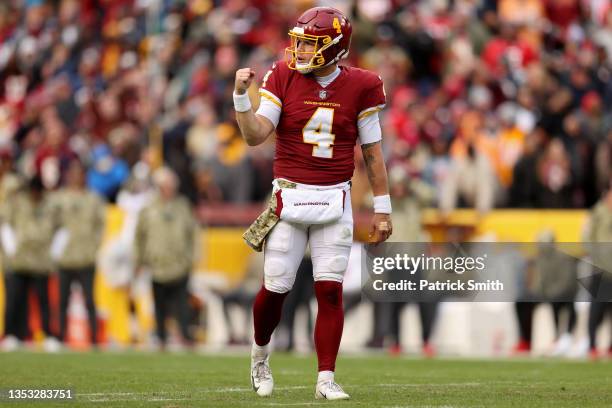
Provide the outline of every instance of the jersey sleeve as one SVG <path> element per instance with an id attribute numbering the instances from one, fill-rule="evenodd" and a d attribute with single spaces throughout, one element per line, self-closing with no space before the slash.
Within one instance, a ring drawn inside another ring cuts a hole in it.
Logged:
<path id="1" fill-rule="evenodd" d="M 382 132 L 379 117 L 377 112 L 372 113 L 374 114 L 366 115 L 358 120 L 358 143 L 361 145 L 375 143 L 382 140 Z"/>
<path id="2" fill-rule="evenodd" d="M 281 112 L 281 107 L 280 107 L 269 99 L 261 95 L 260 100 L 260 104 L 256 114 L 264 117 L 268 119 L 272 123 L 275 128 L 277 127 L 280 120 Z"/>
<path id="3" fill-rule="evenodd" d="M 379 76 L 368 72 L 368 75 L 363 78 L 364 87 L 361 96 L 358 111 L 358 120 L 362 119 L 374 113 L 378 112 L 384 108 L 386 104 L 386 95 L 384 90 L 383 81 Z"/>
<path id="4" fill-rule="evenodd" d="M 286 79 L 286 73 L 282 64 L 277 62 L 272 65 L 270 70 L 264 75 L 259 92 L 262 99 L 268 100 L 282 109 L 282 101 L 283 101 Z"/>

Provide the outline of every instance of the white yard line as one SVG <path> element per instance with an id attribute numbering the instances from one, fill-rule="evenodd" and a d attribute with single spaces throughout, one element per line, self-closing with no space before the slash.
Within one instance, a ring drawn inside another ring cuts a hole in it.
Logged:
<path id="1" fill-rule="evenodd" d="M 392 387 L 405 388 L 428 387 L 459 387 L 463 386 L 470 387 L 474 387 L 484 385 L 483 383 L 475 382 L 467 382 L 463 383 L 416 383 L 406 384 L 390 383 L 386 383 L 371 385 L 369 386 L 378 387 Z M 491 382 L 486 384 L 492 384 Z"/>
<path id="2" fill-rule="evenodd" d="M 90 402 L 127 401 L 143 400 L 150 401 L 169 401 L 190 400 L 194 399 L 182 397 L 186 392 L 112 392 L 110 393 L 77 393 L 75 397 L 80 398 L 84 397 Z M 220 393 L 238 393 L 253 392 L 252 388 L 242 387 L 223 387 L 221 388 L 197 389 L 190 393 L 195 395 L 199 394 Z M 276 387 L 275 390 L 284 391 L 310 388 L 306 386 L 287 386 L 283 387 Z"/>
<path id="3" fill-rule="evenodd" d="M 155 402 L 172 401 L 195 401 L 202 400 L 200 397 L 206 394 L 241 393 L 249 393 L 254 391 L 249 387 L 221 387 L 219 388 L 208 388 L 196 389 L 190 393 L 194 397 L 185 397 L 186 392 L 121 392 L 99 393 L 76 393 L 75 397 L 92 403 L 101 402 L 116 402 L 139 401 Z M 369 385 L 369 387 L 382 388 L 407 388 L 430 387 L 475 387 L 485 385 L 485 383 L 477 382 L 465 382 L 463 383 L 382 383 Z M 253 401 L 255 405 L 278 406 L 303 406 L 316 405 L 318 402 L 307 402 L 289 403 L 271 402 L 267 403 L 257 402 Z M 285 386 L 281 387 L 275 387 L 275 391 L 286 391 L 313 388 L 309 386 Z M 415 406 L 407 405 L 395 406 L 387 406 L 384 408 L 414 408 Z M 426 407 L 418 406 L 421 408 L 454 408 L 449 406 L 436 406 Z M 503 381 L 494 381 L 492 382 L 486 382 L 486 385 L 508 383 Z M 351 389 L 350 385 L 346 388 Z"/>
<path id="4" fill-rule="evenodd" d="M 428 405 L 424 406 L 420 405 L 417 406 L 413 405 L 395 405 L 391 406 L 383 406 L 379 408 L 455 408 L 457 407 L 446 405 L 438 406 L 432 405 Z"/>

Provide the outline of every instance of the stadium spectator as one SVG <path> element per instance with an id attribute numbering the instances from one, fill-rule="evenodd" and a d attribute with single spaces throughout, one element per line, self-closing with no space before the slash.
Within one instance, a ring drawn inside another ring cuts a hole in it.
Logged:
<path id="1" fill-rule="evenodd" d="M 47 107 L 41 114 L 41 127 L 43 134 L 42 142 L 35 152 L 34 163 L 36 171 L 36 176 L 40 177 L 46 189 L 53 189 L 58 188 L 62 181 L 69 162 L 76 157 L 75 153 L 71 149 L 68 144 L 67 135 L 67 130 L 63 122 L 59 116 L 59 112 L 53 107 Z"/>
<path id="2" fill-rule="evenodd" d="M 536 51 L 531 44 L 521 37 L 516 23 L 509 20 L 504 20 L 504 16 L 500 15 L 500 26 L 498 35 L 495 36 L 486 44 L 482 54 L 482 58 L 487 67 L 496 79 L 500 79 L 508 75 L 512 75 L 514 70 L 520 71 L 531 63 L 538 59 Z"/>
<path id="3" fill-rule="evenodd" d="M 440 202 L 442 195 L 442 190 L 441 186 L 444 185 L 444 181 L 448 176 L 451 169 L 451 163 L 450 159 L 446 153 L 446 147 L 447 143 L 443 140 L 437 139 L 432 142 L 432 151 L 428 161 L 422 171 L 423 180 L 429 184 L 434 190 L 435 194 L 434 203 L 437 204 Z"/>
<path id="4" fill-rule="evenodd" d="M 122 183 L 126 181 L 129 175 L 129 169 L 126 163 L 122 160 L 116 157 L 107 145 L 101 144 L 92 149 L 92 165 L 87 174 L 87 183 L 89 188 L 109 201 L 115 201 L 117 193 L 118 193 Z"/>
<path id="5" fill-rule="evenodd" d="M 72 283 L 79 282 L 83 291 L 89 322 L 91 344 L 96 345 L 98 340 L 97 315 L 94 300 L 94 282 L 97 254 L 102 238 L 106 216 L 105 211 L 105 202 L 96 194 L 86 189 L 85 182 L 85 169 L 82 163 L 75 159 L 67 166 L 65 186 L 54 194 L 52 198 L 53 208 L 59 230 L 54 239 L 51 251 L 59 270 L 60 308 L 60 340 L 67 342 L 67 315 Z"/>
<path id="6" fill-rule="evenodd" d="M 506 191 L 512 183 L 512 172 L 518 160 L 523 153 L 525 134 L 518 124 L 518 106 L 512 102 L 505 102 L 498 107 L 497 111 L 497 115 L 499 123 L 499 129 L 493 137 L 493 153 L 497 158 L 496 165 L 497 163 L 496 173 L 502 188 Z"/>
<path id="7" fill-rule="evenodd" d="M 597 146 L 594 161 L 595 159 L 595 175 L 596 191 L 600 197 L 606 190 L 609 182 L 612 178 L 612 130 L 610 130 L 605 140 L 601 141 Z"/>
<path id="8" fill-rule="evenodd" d="M 602 17 L 603 22 L 602 25 L 595 28 L 595 32 L 593 37 L 596 43 L 597 44 L 604 49 L 608 59 L 608 63 L 612 63 L 612 7 L 608 7 L 603 16 Z"/>
<path id="9" fill-rule="evenodd" d="M 270 141 L 255 147 L 250 147 L 247 151 L 253 176 L 252 180 L 253 186 L 251 199 L 256 202 L 267 200 L 273 179 L 273 168 L 272 164 L 274 153 L 273 143 Z"/>
<path id="10" fill-rule="evenodd" d="M 187 145 L 187 136 L 190 125 L 190 114 L 187 107 L 188 103 L 185 101 L 179 104 L 178 111 L 174 119 L 175 123 L 163 132 L 163 139 L 162 143 L 164 160 L 166 165 L 175 172 L 181 181 L 180 188 L 180 193 L 193 201 L 194 195 L 194 185 L 192 172 L 193 168 L 194 159 L 189 153 Z"/>
<path id="11" fill-rule="evenodd" d="M 12 152 L 6 150 L 0 150 L 0 205 L 2 205 L 6 202 L 8 198 L 13 196 L 21 186 L 23 182 L 19 176 L 14 172 L 13 167 Z"/>
<path id="12" fill-rule="evenodd" d="M 544 143 L 545 133 L 541 128 L 537 128 L 525 138 L 524 154 L 518 161 L 513 170 L 512 183 L 509 190 L 508 197 L 508 204 L 510 207 L 527 208 L 532 208 L 536 207 L 538 191 L 537 179 L 532 176 L 538 172 L 536 170 L 538 161 L 541 154 L 540 146 Z"/>
<path id="13" fill-rule="evenodd" d="M 194 164 L 194 173 L 195 203 L 198 205 L 221 203 L 223 198 L 222 193 L 218 186 L 214 182 L 214 177 L 211 163 L 202 161 Z"/>
<path id="14" fill-rule="evenodd" d="M 158 191 L 158 196 L 139 213 L 134 245 L 137 271 L 146 269 L 150 272 L 153 284 L 153 292 L 155 311 L 156 332 L 161 348 L 165 347 L 167 339 L 166 320 L 171 309 L 175 311 L 184 342 L 190 345 L 193 339 L 188 329 L 189 318 L 188 284 L 195 256 L 198 226 L 193 217 L 190 204 L 183 196 L 178 195 L 179 180 L 173 171 L 164 166 L 153 173 L 153 179 Z"/>
<path id="15" fill-rule="evenodd" d="M 214 157 L 211 164 L 213 176 L 214 184 L 219 187 L 224 201 L 232 203 L 245 203 L 250 201 L 253 191 L 253 176 L 250 163 L 246 151 L 246 144 L 235 125 L 228 123 L 222 123 L 217 128 L 217 135 L 218 145 L 216 157 Z"/>
<path id="16" fill-rule="evenodd" d="M 201 99 L 196 99 L 190 105 L 188 109 L 193 111 L 194 119 L 186 135 L 187 140 L 186 142 L 189 155 L 199 162 L 204 162 L 212 160 L 217 152 L 217 147 L 218 141 L 215 128 L 216 120 L 213 108 L 205 101 Z"/>
<path id="17" fill-rule="evenodd" d="M 474 207 L 482 214 L 486 213 L 493 207 L 494 199 L 494 191 L 496 187 L 494 170 L 488 158 L 482 153 L 477 150 L 472 142 L 467 147 L 465 156 L 459 157 L 455 157 L 451 163 L 450 170 L 441 189 L 440 210 L 446 214 L 455 209 L 461 202 L 470 207 Z"/>
<path id="18" fill-rule="evenodd" d="M 562 142 L 558 139 L 553 139 L 548 145 L 542 155 L 539 159 L 537 165 L 536 173 L 539 185 L 536 199 L 538 208 L 569 208 L 573 207 L 573 188 L 574 177 L 567 152 Z"/>

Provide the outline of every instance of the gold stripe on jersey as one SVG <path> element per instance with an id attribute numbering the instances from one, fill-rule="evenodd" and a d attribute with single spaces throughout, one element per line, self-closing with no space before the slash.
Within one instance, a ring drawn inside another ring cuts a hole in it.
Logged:
<path id="1" fill-rule="evenodd" d="M 362 119 L 370 115 L 380 111 L 384 108 L 385 105 L 380 105 L 373 107 L 363 110 L 358 116 L 358 120 Z"/>
<path id="2" fill-rule="evenodd" d="M 281 108 L 282 108 L 282 104 L 280 100 L 275 95 L 270 92 L 263 89 L 260 89 L 259 94 L 272 102 Z"/>

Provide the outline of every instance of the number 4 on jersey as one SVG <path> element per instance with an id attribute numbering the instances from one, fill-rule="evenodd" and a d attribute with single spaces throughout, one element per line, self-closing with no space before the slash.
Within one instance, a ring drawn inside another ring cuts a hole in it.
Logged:
<path id="1" fill-rule="evenodd" d="M 322 158 L 333 158 L 333 144 L 335 136 L 332 132 L 332 128 L 334 113 L 334 109 L 318 107 L 316 111 L 312 115 L 303 129 L 303 141 L 309 144 L 313 144 L 312 156 Z"/>

